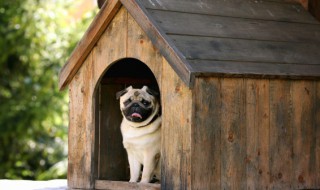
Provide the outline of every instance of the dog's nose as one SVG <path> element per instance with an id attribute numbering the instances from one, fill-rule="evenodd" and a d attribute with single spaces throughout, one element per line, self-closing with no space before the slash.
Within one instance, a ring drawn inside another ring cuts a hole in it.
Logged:
<path id="1" fill-rule="evenodd" d="M 137 103 L 135 103 L 131 106 L 134 107 L 139 107 L 139 104 Z"/>

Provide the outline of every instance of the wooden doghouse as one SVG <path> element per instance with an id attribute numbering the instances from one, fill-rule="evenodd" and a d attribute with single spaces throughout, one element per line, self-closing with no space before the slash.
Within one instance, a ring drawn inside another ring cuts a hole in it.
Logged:
<path id="1" fill-rule="evenodd" d="M 60 89 L 69 88 L 70 102 L 68 184 L 69 188 L 92 189 L 119 189 L 140 188 L 139 184 L 126 183 L 129 177 L 128 164 L 119 128 L 121 120 L 118 102 L 115 97 L 115 93 L 129 85 L 139 86 L 147 84 L 160 91 L 162 106 L 162 137 L 161 160 L 162 174 L 161 189 L 313 189 L 320 188 L 320 24 L 298 4 L 279 0 L 114 0 L 108 0 L 103 7 L 61 71 L 60 76 Z M 161 185 L 150 185 L 149 188 L 159 188 Z"/>

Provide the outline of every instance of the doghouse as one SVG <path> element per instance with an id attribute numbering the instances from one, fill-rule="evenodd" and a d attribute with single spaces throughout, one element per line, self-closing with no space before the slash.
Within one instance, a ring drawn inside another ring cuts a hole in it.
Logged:
<path id="1" fill-rule="evenodd" d="M 289 1 L 273 0 L 146 0 L 108 0 L 104 5 L 60 73 L 60 89 L 68 88 L 70 98 L 68 178 L 68 187 L 74 189 L 216 189 L 320 189 L 320 24 L 299 5 Z M 120 128 L 121 116 L 115 94 L 129 85 L 137 86 L 148 85 L 160 92 L 162 108 L 161 184 L 142 185 L 128 182 L 129 172 L 126 153 L 123 148 Z"/>

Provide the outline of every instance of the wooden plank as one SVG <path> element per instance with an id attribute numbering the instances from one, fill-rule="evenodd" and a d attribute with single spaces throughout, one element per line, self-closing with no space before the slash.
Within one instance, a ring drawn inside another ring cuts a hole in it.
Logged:
<path id="1" fill-rule="evenodd" d="M 124 88 L 123 84 L 102 85 L 101 90 L 99 106 L 100 111 L 99 116 L 99 126 L 95 126 L 100 130 L 99 137 L 99 149 L 96 149 L 99 158 L 98 169 L 96 173 L 97 177 L 96 179 L 121 180 L 128 180 L 128 166 L 126 153 L 122 144 L 122 138 L 120 132 L 121 115 L 119 111 L 119 105 L 115 97 L 115 93 L 123 89 Z M 127 11 L 122 7 L 116 14 L 111 22 L 109 27 L 102 33 L 100 38 L 93 50 L 94 57 L 91 66 L 93 70 L 94 81 L 99 84 L 102 79 L 103 75 L 110 66 L 116 61 L 122 58 L 126 57 L 127 25 Z"/>
<path id="2" fill-rule="evenodd" d="M 172 35 L 168 35 L 175 43 L 175 44 L 187 59 L 221 60 L 237 61 L 260 62 L 290 63 L 301 64 L 313 64 L 320 65 L 319 56 L 319 50 L 318 45 L 314 44 L 306 43 L 280 42 L 263 41 L 239 39 L 232 39 L 209 37 L 190 36 Z"/>
<path id="3" fill-rule="evenodd" d="M 291 95 L 292 97 L 293 117 L 292 115 L 293 125 L 293 155 L 294 153 L 293 161 L 294 173 L 293 184 L 295 189 L 309 189 L 316 188 L 315 183 L 317 170 L 315 166 L 316 164 L 316 152 L 314 147 L 316 144 L 316 139 L 315 120 L 314 115 L 316 107 L 314 102 L 316 93 L 314 82 L 310 81 L 296 81 L 292 83 Z"/>
<path id="4" fill-rule="evenodd" d="M 117 0 L 113 0 L 108 2 L 102 8 L 91 24 L 89 28 L 86 32 L 77 46 L 74 50 L 66 64 L 64 65 L 59 74 L 59 87 L 62 91 L 70 82 L 79 69 L 90 52 L 98 40 L 117 12 L 122 4 Z"/>
<path id="5" fill-rule="evenodd" d="M 124 89 L 124 85 L 120 84 L 111 84 L 107 85 L 101 85 L 101 101 L 99 106 L 100 108 L 100 134 L 99 138 L 100 142 L 99 157 L 99 172 L 98 179 L 102 179 L 118 181 L 129 181 L 129 166 L 127 158 L 127 155 L 122 143 L 122 137 L 120 129 L 120 125 L 122 120 L 122 116 L 119 107 L 119 103 L 115 96 L 116 92 Z"/>
<path id="6" fill-rule="evenodd" d="M 320 75 L 320 65 L 310 65 L 290 64 L 268 63 L 241 62 L 233 61 L 221 61 L 199 60 L 190 60 L 191 65 L 196 72 L 195 75 L 198 76 L 213 76 L 236 77 L 242 77 L 265 78 L 280 78 L 303 79 L 319 79 Z"/>
<path id="7" fill-rule="evenodd" d="M 99 145 L 96 151 L 98 155 L 98 166 L 96 174 L 96 179 L 123 180 L 127 180 L 128 173 L 126 168 L 127 164 L 126 154 L 122 146 L 120 130 L 119 130 L 121 119 L 121 113 L 119 116 L 119 112 L 115 112 L 113 109 L 119 107 L 115 98 L 115 93 L 118 91 L 123 89 L 123 85 L 117 85 L 101 86 L 99 94 L 100 97 L 97 103 L 99 107 L 99 115 L 96 116 L 100 124 L 96 126 L 100 132 L 97 137 L 99 140 Z M 108 27 L 103 33 L 93 49 L 94 57 L 92 67 L 93 69 L 94 81 L 99 84 L 105 70 L 115 61 L 126 56 L 126 30 L 127 26 L 126 13 L 123 7 L 121 8 L 114 17 L 110 24 L 113 27 Z M 113 43 L 117 43 L 117 46 L 114 46 Z M 114 118 L 111 123 L 110 118 Z"/>
<path id="8" fill-rule="evenodd" d="M 221 16 L 234 17 L 247 18 L 252 19 L 271 20 L 293 22 L 319 24 L 300 4 L 294 4 L 282 3 L 268 2 L 263 0 L 259 1 L 251 0 L 227 0 L 204 1 L 184 0 L 141 0 L 144 6 L 149 9 L 154 9 L 167 10 L 179 12 L 185 12 L 199 14 L 205 14 Z"/>
<path id="9" fill-rule="evenodd" d="M 92 70 L 91 66 L 92 60 L 92 54 L 90 54 L 79 71 L 70 84 L 69 91 L 70 100 L 69 109 L 70 109 L 68 139 L 69 137 L 68 146 L 68 188 L 92 189 L 94 185 L 94 164 L 95 130 L 95 122 L 94 115 L 96 110 L 92 101 L 93 101 L 94 88 Z"/>
<path id="10" fill-rule="evenodd" d="M 225 79 L 221 79 L 221 99 L 222 103 L 221 110 L 221 155 L 221 189 L 246 189 L 247 185 L 246 176 L 246 137 L 245 114 L 245 94 L 244 79 L 227 79 L 223 78 Z"/>
<path id="11" fill-rule="evenodd" d="M 316 178 L 316 185 L 319 189 L 320 185 L 320 83 L 318 80 L 316 83 L 316 90 L 315 107 L 315 127 L 314 125 L 315 130 L 316 142 L 315 148 L 316 154 L 316 166 L 315 164 L 316 172 L 315 176 Z"/>
<path id="12" fill-rule="evenodd" d="M 181 53 L 177 49 L 173 43 L 157 25 L 155 21 L 152 18 L 147 12 L 147 11 L 143 6 L 140 1 L 133 1 L 121 0 L 122 4 L 126 7 L 128 11 L 140 26 L 144 30 L 154 46 L 158 48 L 158 49 L 175 71 L 185 83 L 188 86 L 192 86 L 193 82 L 193 79 L 191 75 L 192 69 Z"/>
<path id="13" fill-rule="evenodd" d="M 95 113 L 96 113 L 94 118 L 95 120 L 95 131 L 94 154 L 94 179 L 99 179 L 100 167 L 99 168 L 100 156 L 100 137 L 99 139 L 100 133 L 100 113 L 101 91 L 101 86 L 99 83 L 94 93 L 93 99 L 94 97 L 93 104 L 94 102 Z"/>
<path id="14" fill-rule="evenodd" d="M 269 185 L 269 164 L 268 166 L 269 158 L 269 81 L 267 80 L 245 79 L 246 87 L 246 117 L 247 155 L 246 159 L 247 167 L 247 189 L 268 189 Z"/>
<path id="15" fill-rule="evenodd" d="M 127 12 L 125 8 L 121 7 L 117 14 L 115 15 L 113 19 L 110 23 L 110 27 L 106 28 L 93 50 L 94 54 L 95 54 L 94 59 L 94 63 L 92 64 L 94 71 L 94 75 L 95 81 L 99 81 L 103 75 L 110 66 L 117 61 L 126 57 L 127 41 Z"/>
<path id="16" fill-rule="evenodd" d="M 190 189 L 191 185 L 191 136 L 192 114 L 193 105 L 192 102 L 192 93 L 170 66 L 164 58 L 162 69 L 163 67 L 162 87 L 161 95 L 162 103 L 162 143 L 161 161 L 162 165 L 161 172 L 162 179 L 161 180 L 161 189 Z"/>
<path id="17" fill-rule="evenodd" d="M 118 181 L 97 180 L 96 180 L 95 183 L 95 189 L 99 189 L 118 190 L 122 190 L 126 189 L 135 190 L 159 190 L 161 189 L 160 184 L 142 183 L 133 183 Z"/>
<path id="18" fill-rule="evenodd" d="M 292 101 L 290 96 L 291 82 L 292 81 L 273 80 L 270 83 L 270 139 L 269 143 L 270 149 L 270 158 L 269 162 L 270 168 L 270 179 L 269 183 L 271 189 L 292 189 L 293 168 L 293 152 L 292 121 L 293 117 L 292 108 Z"/>
<path id="19" fill-rule="evenodd" d="M 101 82 L 103 84 L 139 84 L 152 85 L 152 82 L 154 82 L 150 79 L 140 79 L 128 77 L 118 78 L 120 77 L 109 77 L 107 78 L 103 78 Z"/>
<path id="20" fill-rule="evenodd" d="M 162 75 L 162 61 L 163 57 L 162 56 L 158 50 L 152 43 L 145 32 L 142 29 L 134 19 L 129 13 L 127 13 L 128 23 L 128 28 L 127 35 L 128 39 L 127 46 L 127 57 L 139 59 L 139 60 L 147 65 L 150 69 L 157 80 L 158 86 L 161 87 Z"/>
<path id="21" fill-rule="evenodd" d="M 268 189 L 270 183 L 269 178 L 270 180 L 270 169 L 269 165 L 270 153 L 269 139 L 270 131 L 270 106 L 269 102 L 270 94 L 269 88 L 270 84 L 269 80 L 255 80 L 256 88 L 256 100 L 257 104 L 256 111 L 256 116 L 257 118 L 255 122 L 258 127 L 258 152 L 255 153 L 259 156 L 258 157 L 259 168 L 258 188 L 256 189 Z"/>
<path id="22" fill-rule="evenodd" d="M 191 189 L 221 189 L 221 151 L 223 151 L 221 147 L 221 126 L 221 112 L 220 79 L 216 78 L 197 78 L 195 81 L 195 85 L 193 90 L 194 94 L 193 100 L 195 108 L 194 109 L 194 119 L 192 129 L 192 141 L 191 148 L 193 157 L 192 158 L 192 185 Z"/>
<path id="23" fill-rule="evenodd" d="M 311 43 L 320 42 L 320 25 L 295 23 L 260 20 L 254 20 L 241 18 L 227 17 L 188 13 L 159 10 L 148 10 L 155 20 L 165 33 L 172 34 L 202 36 L 207 36 L 229 38 L 252 39 L 260 40 L 279 41 L 306 42 Z"/>

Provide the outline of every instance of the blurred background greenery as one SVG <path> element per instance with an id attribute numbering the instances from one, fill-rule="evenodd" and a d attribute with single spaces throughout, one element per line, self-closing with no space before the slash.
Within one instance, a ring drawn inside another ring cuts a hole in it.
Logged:
<path id="1" fill-rule="evenodd" d="M 0 179 L 22 179 L 41 180 L 61 178 L 66 178 L 67 162 L 68 99 L 67 92 L 58 92 L 58 75 L 59 71 L 97 12 L 97 8 L 93 7 L 90 9 L 82 3 L 89 0 L 0 0 Z"/>

